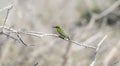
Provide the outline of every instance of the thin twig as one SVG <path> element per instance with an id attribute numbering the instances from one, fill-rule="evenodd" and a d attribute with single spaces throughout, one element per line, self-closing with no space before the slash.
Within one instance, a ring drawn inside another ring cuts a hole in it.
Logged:
<path id="1" fill-rule="evenodd" d="M 17 38 L 10 35 L 4 32 L 0 33 L 6 36 L 15 40 L 15 41 L 19 41 Z"/>
<path id="2" fill-rule="evenodd" d="M 105 39 L 107 38 L 107 36 L 106 34 L 100 42 L 99 42 L 95 51 L 94 59 L 90 65 L 88 66 L 94 66 L 98 55 L 98 50 L 99 52 L 100 47 Z"/>
<path id="3" fill-rule="evenodd" d="M 35 32 L 28 32 L 18 31 L 14 29 L 8 27 L 4 27 L 4 30 L 5 29 L 14 33 L 24 34 L 27 35 L 34 36 L 40 38 L 46 36 L 53 36 L 58 37 L 58 35 L 54 34 L 48 34 Z M 0 26 L 0 28 L 3 28 L 3 27 L 4 26 Z"/>
<path id="4" fill-rule="evenodd" d="M 4 27 L 6 23 L 9 15 L 10 11 L 12 8 L 12 7 L 8 9 L 6 15 L 3 25 Z"/>
<path id="5" fill-rule="evenodd" d="M 22 39 L 20 35 L 21 34 L 17 34 L 17 36 L 22 43 L 23 44 L 26 46 L 28 46 Z"/>
<path id="6" fill-rule="evenodd" d="M 13 6 L 13 4 L 11 4 L 5 7 L 0 9 L 0 13 L 1 12 L 5 10 L 11 9 Z"/>
<path id="7" fill-rule="evenodd" d="M 96 49 L 96 47 L 88 45 L 81 43 L 79 43 L 75 41 L 71 40 L 71 42 L 79 46 L 82 46 L 88 48 Z"/>
<path id="8" fill-rule="evenodd" d="M 24 34 L 37 37 L 40 38 L 47 36 L 51 36 L 58 37 L 58 35 L 54 34 L 50 34 L 40 33 L 40 34 L 37 32 L 32 33 L 30 32 L 22 32 L 22 31 L 18 33 L 23 34 Z"/>
<path id="9" fill-rule="evenodd" d="M 10 11 L 11 10 L 13 6 L 10 6 L 7 10 L 6 16 L 4 22 L 3 23 L 3 27 L 4 27 L 7 21 Z M 5 28 L 2 28 L 2 32 L 4 29 Z"/>

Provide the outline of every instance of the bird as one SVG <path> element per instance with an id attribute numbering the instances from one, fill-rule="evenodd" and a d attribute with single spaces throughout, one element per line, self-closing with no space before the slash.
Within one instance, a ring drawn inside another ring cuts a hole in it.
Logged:
<path id="1" fill-rule="evenodd" d="M 59 26 L 55 26 L 52 28 L 55 28 L 58 33 L 60 38 L 70 40 L 70 38 L 67 33 L 63 30 L 64 29 Z"/>
<path id="2" fill-rule="evenodd" d="M 64 40 L 67 39 L 69 43 L 69 44 L 73 43 L 77 45 L 81 46 L 81 45 L 70 39 L 69 35 L 64 31 L 66 30 L 62 30 L 64 29 L 59 26 L 55 26 L 52 28 L 55 28 L 59 35 L 59 38 L 64 39 Z"/>
<path id="3" fill-rule="evenodd" d="M 95 49 L 95 47 L 90 46 L 82 45 L 70 39 L 69 35 L 59 26 L 55 26 L 52 28 L 55 28 L 58 33 L 60 38 L 65 39 L 67 39 L 69 43 L 69 44 L 73 43 L 77 45 L 87 47 Z"/>

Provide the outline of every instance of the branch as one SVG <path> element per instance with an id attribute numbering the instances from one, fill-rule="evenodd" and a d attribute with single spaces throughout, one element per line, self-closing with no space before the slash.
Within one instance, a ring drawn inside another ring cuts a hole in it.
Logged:
<path id="1" fill-rule="evenodd" d="M 14 41 L 19 41 L 17 38 L 10 35 L 4 32 L 1 32 L 0 34 L 2 34 L 10 38 L 16 40 Z"/>
<path id="2" fill-rule="evenodd" d="M 17 36 L 23 45 L 24 44 L 26 46 L 28 46 L 22 39 L 20 35 L 21 34 L 17 34 Z"/>
<path id="3" fill-rule="evenodd" d="M 117 1 L 111 6 L 100 14 L 98 15 L 96 19 L 99 19 L 107 15 L 117 8 L 120 4 L 120 0 Z"/>
<path id="4" fill-rule="evenodd" d="M 76 42 L 76 41 L 71 40 L 71 42 L 77 45 L 82 46 L 88 48 L 96 49 L 96 47 L 88 45 L 81 43 Z"/>
<path id="5" fill-rule="evenodd" d="M 120 0 L 117 1 L 111 6 L 107 9 L 102 12 L 103 13 L 97 14 L 93 14 L 91 19 L 89 23 L 87 28 L 91 28 L 94 24 L 96 21 L 97 20 L 98 20 L 106 16 L 112 12 L 114 11 L 112 10 L 115 10 L 120 4 Z"/>
<path id="6" fill-rule="evenodd" d="M 8 9 L 7 8 L 7 13 L 5 19 L 3 23 L 3 25 L 4 27 L 6 23 L 9 15 L 10 11 L 12 8 L 12 7 Z M 3 29 L 2 28 L 2 30 L 3 30 Z"/>
<path id="7" fill-rule="evenodd" d="M 88 66 L 94 66 L 97 58 L 98 52 L 100 48 L 100 47 L 105 39 L 107 38 L 107 36 L 106 34 L 100 42 L 99 42 L 95 51 L 94 59 L 90 65 Z"/>
<path id="8" fill-rule="evenodd" d="M 19 41 L 22 41 L 20 42 L 26 46 L 28 46 L 22 39 L 18 31 L 11 28 L 6 27 L 4 26 L 0 26 L 0 28 L 9 30 L 10 31 L 14 33 L 16 33 L 17 37 L 18 37 Z M 4 33 L 6 32 L 1 31 Z"/>
<path id="9" fill-rule="evenodd" d="M 1 9 L 0 8 L 0 12 L 6 10 L 7 10 L 7 13 L 2 27 L 2 33 L 7 36 L 11 38 L 17 40 L 15 38 L 7 34 L 3 31 L 4 29 L 4 27 L 7 21 L 8 17 L 10 13 L 10 11 L 13 7 L 13 4 L 12 4 L 8 5 L 8 6 Z M 23 44 L 26 46 L 27 46 L 22 39 L 17 31 L 14 32 L 18 35 L 17 36 L 22 43 Z"/>
<path id="10" fill-rule="evenodd" d="M 10 15 L 10 11 L 13 7 L 13 4 L 12 4 L 8 5 L 8 6 L 1 9 L 0 8 L 0 12 L 6 10 L 7 10 L 6 16 L 3 23 L 3 27 L 4 27 L 8 19 L 9 13 Z M 5 28 L 2 28 L 2 32 L 4 29 Z"/>
<path id="11" fill-rule="evenodd" d="M 7 13 L 2 27 L 2 32 L 5 33 L 4 30 L 5 28 L 4 27 L 7 21 L 9 14 L 10 14 L 10 10 L 13 8 L 13 4 L 10 5 L 4 8 L 0 9 L 0 12 L 4 10 L 7 10 Z M 19 39 L 22 43 L 23 44 L 26 46 L 28 45 L 26 44 L 25 43 L 22 39 L 17 31 L 15 31 L 16 34 Z M 12 38 L 14 37 L 8 36 Z M 10 28 L 9 27 L 9 29 L 10 29 Z"/>
<path id="12" fill-rule="evenodd" d="M 14 29 L 8 27 L 4 27 L 4 30 L 5 29 L 14 33 L 16 33 L 16 34 L 21 42 L 24 44 L 26 43 L 21 39 L 20 34 L 26 34 L 24 35 L 34 36 L 40 38 L 47 36 L 58 37 L 59 39 L 59 35 L 53 34 L 49 34 L 41 33 L 35 32 L 37 33 L 33 32 L 28 32 L 18 31 Z M 97 47 L 92 46 L 79 43 L 75 41 L 71 40 L 71 42 L 79 46 L 81 46 L 94 49 Z M 0 26 L 0 28 L 3 28 L 3 27 L 4 26 Z M 66 39 L 66 41 L 70 41 L 68 40 Z"/>
<path id="13" fill-rule="evenodd" d="M 11 9 L 13 6 L 13 4 L 11 4 L 5 7 L 0 9 L 0 13 L 1 12 L 5 10 Z"/>

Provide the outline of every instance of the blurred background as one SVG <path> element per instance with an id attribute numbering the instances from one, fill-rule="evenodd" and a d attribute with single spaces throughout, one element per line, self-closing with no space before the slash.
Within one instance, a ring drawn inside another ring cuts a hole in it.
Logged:
<path id="1" fill-rule="evenodd" d="M 56 34 L 55 30 L 51 27 L 58 25 L 62 27 L 69 34 L 73 40 L 80 43 L 84 43 L 84 42 L 88 45 L 94 46 L 97 47 L 97 45 L 102 39 L 105 35 L 108 35 L 107 39 L 105 39 L 98 52 L 97 59 L 95 63 L 95 66 L 120 66 L 120 51 L 119 53 L 120 47 L 120 0 L 0 0 L 0 9 L 1 9 L 12 4 L 13 4 L 13 8 L 10 10 L 7 21 L 5 25 L 6 26 L 19 31 L 28 32 L 32 31 L 37 32 L 48 34 Z M 25 43 L 29 45 L 31 44 L 36 46 L 29 46 L 27 47 L 22 44 L 21 43 L 10 38 L 2 34 L 0 34 L 0 65 L 3 66 L 35 66 L 35 64 L 37 64 L 36 66 L 89 66 L 93 60 L 95 52 L 95 50 L 90 48 L 81 47 L 74 44 L 68 44 L 68 42 L 61 39 L 50 36 L 47 36 L 40 38 L 33 36 L 22 34 L 21 35 L 22 38 Z M 0 11 L 0 26 L 2 26 L 4 22 L 7 11 L 8 10 L 3 10 L 5 11 Z M 4 31 L 8 34 L 12 36 L 17 38 L 16 34 L 13 33 L 8 31 Z"/>

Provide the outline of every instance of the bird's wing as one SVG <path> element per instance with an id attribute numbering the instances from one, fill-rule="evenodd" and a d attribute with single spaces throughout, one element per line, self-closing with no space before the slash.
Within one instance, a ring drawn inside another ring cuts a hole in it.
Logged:
<path id="1" fill-rule="evenodd" d="M 62 29 L 57 32 L 59 32 L 61 36 L 66 37 L 68 37 L 68 34 Z"/>

